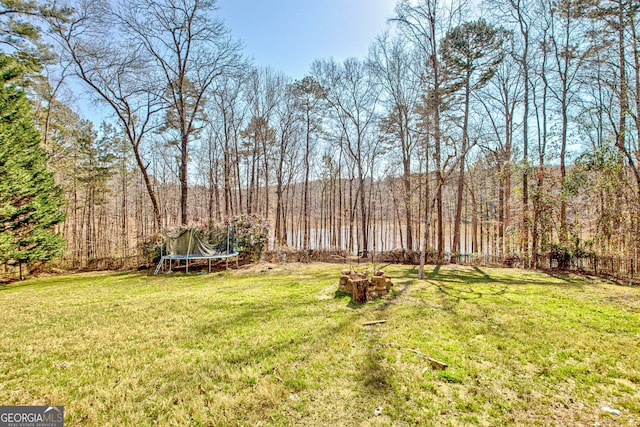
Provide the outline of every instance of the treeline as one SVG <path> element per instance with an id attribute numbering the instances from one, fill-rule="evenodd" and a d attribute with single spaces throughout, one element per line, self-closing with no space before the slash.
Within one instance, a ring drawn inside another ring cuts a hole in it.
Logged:
<path id="1" fill-rule="evenodd" d="M 65 13 L 41 17 L 60 63 L 43 68 L 43 79 L 34 79 L 30 95 L 52 169 L 66 196 L 66 221 L 58 227 L 68 241 L 65 259 L 77 265 L 96 258 L 126 258 L 136 253 L 139 241 L 175 225 L 218 221 L 240 214 L 256 214 L 271 220 L 270 249 L 333 250 L 368 256 L 380 252 L 422 253 L 420 258 L 437 261 L 472 254 L 519 260 L 525 265 L 536 266 L 538 257 L 550 253 L 621 256 L 637 260 L 640 235 L 640 176 L 638 150 L 640 135 L 640 53 L 638 31 L 639 3 L 631 0 L 490 0 L 476 4 L 431 0 L 399 1 L 386 32 L 373 40 L 367 58 L 317 59 L 306 77 L 296 81 L 273 69 L 253 66 L 216 14 L 215 0 L 73 2 Z M 94 99 L 104 123 L 97 127 L 69 108 L 64 92 L 81 85 Z"/>

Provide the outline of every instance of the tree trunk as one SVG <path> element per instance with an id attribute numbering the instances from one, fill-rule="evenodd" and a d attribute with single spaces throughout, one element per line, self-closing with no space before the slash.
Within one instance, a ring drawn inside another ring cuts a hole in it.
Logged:
<path id="1" fill-rule="evenodd" d="M 424 177 L 425 193 L 424 234 L 423 240 L 420 245 L 420 251 L 419 270 L 418 277 L 420 280 L 424 280 L 424 269 L 426 261 L 426 254 L 429 246 L 431 215 L 431 196 L 429 176 L 429 144 L 430 140 L 427 133 L 426 141 L 425 160 L 425 173 Z"/>
<path id="2" fill-rule="evenodd" d="M 524 41 L 524 50 L 522 56 L 523 77 L 524 81 L 523 118 L 523 167 L 522 178 L 523 182 L 522 207 L 522 229 L 521 250 L 527 267 L 531 267 L 529 256 L 529 199 L 528 176 L 529 167 L 528 160 L 528 127 L 529 105 L 529 75 L 528 54 L 529 38 L 528 31 L 521 30 Z M 522 29 L 522 20 L 520 20 L 521 24 Z"/>
<path id="3" fill-rule="evenodd" d="M 134 144 L 133 149 L 135 159 L 143 178 L 144 184 L 152 204 L 154 218 L 156 229 L 156 231 L 160 231 L 162 228 L 162 219 L 156 194 L 151 182 L 147 169 L 142 160 L 138 147 Z"/>
<path id="4" fill-rule="evenodd" d="M 187 214 L 188 204 L 188 135 L 184 134 L 181 137 L 181 154 L 179 170 L 179 175 L 181 195 L 180 200 L 180 209 L 181 215 L 180 220 L 182 225 L 186 225 L 188 218 Z"/>
<path id="5" fill-rule="evenodd" d="M 442 171 L 440 113 L 441 103 L 440 84 L 441 86 L 439 60 L 437 54 L 435 13 L 430 15 L 430 25 L 432 49 L 431 58 L 434 82 L 433 93 L 433 115 L 434 135 L 435 157 L 435 163 L 437 178 L 436 200 L 437 220 L 437 249 L 438 253 L 437 260 L 439 264 L 444 262 L 444 249 L 445 251 L 443 212 L 443 206 L 442 191 L 444 184 L 444 175 Z"/>
<path id="6" fill-rule="evenodd" d="M 404 184 L 404 198 L 406 237 L 406 248 L 409 252 L 413 252 L 413 226 L 412 228 L 413 217 L 412 210 L 413 198 L 411 182 L 411 160 L 409 126 L 408 112 L 406 106 L 398 106 L 399 113 L 400 133 L 402 140 L 403 186 Z"/>
<path id="7" fill-rule="evenodd" d="M 462 143 L 460 158 L 459 172 L 457 186 L 457 191 L 456 210 L 454 223 L 453 242 L 451 250 L 452 253 L 460 254 L 461 250 L 460 245 L 460 234 L 464 185 L 465 160 L 468 147 L 468 123 L 469 115 L 470 93 L 470 84 L 471 72 L 467 71 L 465 84 L 464 105 L 464 109 Z"/>
<path id="8" fill-rule="evenodd" d="M 303 250 L 308 250 L 310 245 L 309 240 L 310 229 L 309 226 L 309 186 L 310 164 L 309 160 L 310 154 L 310 145 L 311 123 L 310 114 L 307 108 L 306 115 L 305 149 L 304 162 L 304 167 L 303 200 L 303 210 L 302 214 L 303 218 L 303 242 L 302 246 Z"/>
<path id="9" fill-rule="evenodd" d="M 368 258 L 368 248 L 369 244 L 368 237 L 368 226 L 367 221 L 368 219 L 365 192 L 365 180 L 363 174 L 362 168 L 360 165 L 358 168 L 359 178 L 358 176 L 359 193 L 359 197 L 361 216 L 361 244 L 362 258 Z"/>
<path id="10" fill-rule="evenodd" d="M 560 216 L 559 237 L 560 243 L 565 247 L 568 243 L 568 239 L 567 206 L 564 192 L 566 173 L 566 165 L 565 161 L 567 140 L 568 126 L 567 96 L 566 85 L 563 84 L 563 90 L 561 104 L 561 113 L 562 117 L 561 132 L 560 169 L 561 190 L 560 201 Z"/>

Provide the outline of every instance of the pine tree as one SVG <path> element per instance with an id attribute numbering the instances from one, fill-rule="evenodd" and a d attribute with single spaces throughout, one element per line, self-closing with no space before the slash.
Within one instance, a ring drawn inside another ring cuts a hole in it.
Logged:
<path id="1" fill-rule="evenodd" d="M 64 239 L 53 231 L 54 226 L 65 219 L 61 208 L 63 201 L 60 188 L 55 185 L 52 174 L 46 167 L 47 156 L 40 144 L 40 135 L 33 122 L 30 107 L 21 84 L 24 78 L 25 70 L 16 59 L 8 55 L 0 54 L 0 263 L 19 266 L 22 279 L 22 266 L 47 261 L 61 254 L 64 244 Z"/>
<path id="2" fill-rule="evenodd" d="M 64 6 L 60 7 L 56 2 L 35 0 L 0 0 L 0 49 L 6 52 L 10 52 L 23 63 L 36 68 L 43 63 L 51 60 L 54 56 L 46 40 L 42 36 L 43 32 L 41 25 L 47 26 L 49 21 L 54 19 L 62 23 L 66 22 L 72 11 L 70 7 Z"/>

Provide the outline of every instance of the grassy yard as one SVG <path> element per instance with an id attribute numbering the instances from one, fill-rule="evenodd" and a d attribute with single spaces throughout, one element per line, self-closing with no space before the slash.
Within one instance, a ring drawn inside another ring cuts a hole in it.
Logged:
<path id="1" fill-rule="evenodd" d="M 348 297 L 335 295 L 341 265 L 314 264 L 273 266 L 261 265 L 226 273 L 149 277 L 135 273 L 83 274 L 35 279 L 0 287 L 0 405 L 65 405 L 66 425 L 100 426 L 273 425 L 376 425 L 495 426 L 502 425 L 613 426 L 640 425 L 640 288 L 618 286 L 606 282 L 520 270 L 461 267 L 430 268 L 428 280 L 418 282 L 416 268 L 391 265 L 383 269 L 395 279 L 394 296 L 359 307 L 350 306 Z M 414 350 L 450 364 L 445 371 L 436 371 Z M 384 319 L 386 323 L 364 327 L 363 322 Z M 619 409 L 620 415 L 604 412 L 603 407 Z"/>

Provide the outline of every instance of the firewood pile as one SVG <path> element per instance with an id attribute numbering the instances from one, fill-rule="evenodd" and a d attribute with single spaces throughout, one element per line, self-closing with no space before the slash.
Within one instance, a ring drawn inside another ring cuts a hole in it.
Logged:
<path id="1" fill-rule="evenodd" d="M 361 273 L 351 270 L 342 270 L 339 285 L 339 290 L 350 295 L 355 302 L 360 304 L 365 302 L 372 301 L 389 293 L 390 289 L 393 285 L 390 278 L 381 271 L 377 271 L 371 276 L 365 273 Z"/>

